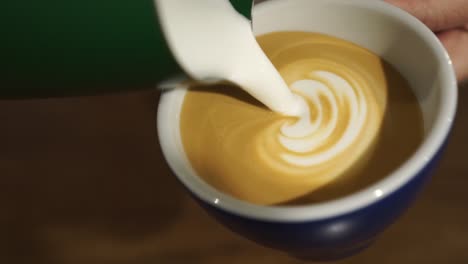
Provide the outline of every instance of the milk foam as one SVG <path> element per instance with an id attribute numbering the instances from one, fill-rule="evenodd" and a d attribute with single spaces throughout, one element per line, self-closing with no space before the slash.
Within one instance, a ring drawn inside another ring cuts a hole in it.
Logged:
<path id="1" fill-rule="evenodd" d="M 276 44 L 263 47 L 295 95 L 300 99 L 301 108 L 306 109 L 297 119 L 284 119 L 273 122 L 257 136 L 256 150 L 262 162 L 287 175 L 312 175 L 323 184 L 337 177 L 352 166 L 352 164 L 368 151 L 375 140 L 381 124 L 386 103 L 386 94 L 385 81 L 379 71 L 371 73 L 360 64 L 361 59 L 379 69 L 379 60 L 366 51 L 349 43 L 311 33 L 292 33 L 272 34 L 268 35 L 268 42 Z M 261 39 L 261 43 L 266 41 L 266 37 Z"/>
<path id="2" fill-rule="evenodd" d="M 334 73 L 323 71 L 315 71 L 310 73 L 311 77 L 316 76 L 324 81 L 311 79 L 295 81 L 291 86 L 292 90 L 302 95 L 303 100 L 306 100 L 302 104 L 306 106 L 307 110 L 302 114 L 297 122 L 293 124 L 284 124 L 281 128 L 281 134 L 277 137 L 283 147 L 290 151 L 280 154 L 283 160 L 293 165 L 302 166 L 309 166 L 316 165 L 331 160 L 352 144 L 359 134 L 366 119 L 367 111 L 367 103 L 362 93 L 359 88 L 351 86 L 349 82 Z M 338 127 L 338 117 L 346 113 L 349 117 L 344 132 L 327 148 L 320 150 L 320 148 Z M 310 105 L 314 105 L 317 117 L 311 120 Z M 331 118 L 326 121 L 323 119 L 324 111 L 329 111 Z M 323 106 L 322 99 L 328 103 L 328 107 Z M 320 94 L 323 99 L 318 98 Z"/>

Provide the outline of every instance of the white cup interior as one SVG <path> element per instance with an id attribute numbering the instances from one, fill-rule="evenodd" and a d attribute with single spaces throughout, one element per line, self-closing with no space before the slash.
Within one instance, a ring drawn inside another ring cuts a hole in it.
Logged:
<path id="1" fill-rule="evenodd" d="M 248 217 L 273 221 L 298 221 L 311 220 L 335 216 L 366 206 L 396 190 L 416 175 L 440 148 L 450 129 L 455 113 L 457 94 L 457 85 L 450 59 L 435 35 L 420 22 L 406 13 L 381 1 L 345 0 L 276 0 L 264 2 L 255 7 L 253 14 L 253 28 L 256 35 L 276 31 L 305 31 L 322 33 L 345 39 L 373 51 L 398 69 L 409 82 L 415 93 L 421 106 L 424 120 L 425 138 L 423 143 L 411 158 L 387 177 L 359 192 L 336 200 L 312 205 L 296 206 L 261 206 L 248 203 L 224 194 L 207 184 L 196 175 L 185 155 L 180 137 L 179 126 L 179 116 L 186 90 L 183 88 L 165 91 L 161 97 L 158 112 L 158 131 L 162 149 L 168 163 L 179 179 L 198 197 L 208 203 L 234 213 Z"/>

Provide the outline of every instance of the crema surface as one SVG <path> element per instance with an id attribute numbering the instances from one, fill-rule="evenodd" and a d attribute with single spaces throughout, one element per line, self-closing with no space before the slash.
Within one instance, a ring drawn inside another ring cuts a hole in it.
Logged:
<path id="1" fill-rule="evenodd" d="M 207 182 L 222 191 L 241 199 L 260 204 L 276 204 L 297 201 L 311 202 L 336 198 L 332 195 L 323 195 L 323 190 L 330 189 L 330 193 L 339 196 L 363 187 L 350 181 L 367 183 L 378 175 L 383 176 L 392 169 L 387 167 L 387 172 L 366 171 L 372 161 L 380 142 L 387 139 L 381 129 L 400 130 L 392 126 L 411 122 L 416 131 L 410 140 L 395 157 L 407 157 L 415 150 L 422 139 L 422 118 L 418 104 L 407 83 L 395 70 L 376 55 L 347 41 L 320 34 L 301 32 L 276 32 L 258 37 L 258 42 L 295 95 L 304 110 L 299 118 L 286 117 L 272 112 L 240 89 L 229 85 L 218 85 L 206 87 L 194 87 L 187 92 L 181 114 L 181 135 L 185 151 L 195 171 Z M 401 106 L 402 101 L 408 114 L 394 115 L 402 111 L 389 109 Z M 383 125 L 391 112 L 392 128 Z M 322 193 L 321 197 L 313 196 L 313 192 Z M 329 188 L 336 182 L 341 187 Z M 403 161 L 389 163 L 397 166 Z M 391 131 L 392 137 L 401 136 Z M 395 147 L 401 143 L 395 138 Z M 346 178 L 349 184 L 344 184 L 342 178 Z M 315 197 L 308 200 L 302 197 Z"/>

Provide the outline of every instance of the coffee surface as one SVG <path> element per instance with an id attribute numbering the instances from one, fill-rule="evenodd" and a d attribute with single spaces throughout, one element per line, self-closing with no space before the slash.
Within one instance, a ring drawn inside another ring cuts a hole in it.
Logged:
<path id="1" fill-rule="evenodd" d="M 237 87 L 226 85 L 192 87 L 185 96 L 180 122 L 181 135 L 184 149 L 191 164 L 199 176 L 216 188 L 240 199 L 259 204 L 301 204 L 333 199 L 354 192 L 387 175 L 413 153 L 422 141 L 423 127 L 421 110 L 408 84 L 398 72 L 376 55 L 365 49 L 343 40 L 321 34 L 302 32 L 275 32 L 258 37 L 259 44 L 306 110 L 299 118 L 285 117 L 271 111 Z"/>

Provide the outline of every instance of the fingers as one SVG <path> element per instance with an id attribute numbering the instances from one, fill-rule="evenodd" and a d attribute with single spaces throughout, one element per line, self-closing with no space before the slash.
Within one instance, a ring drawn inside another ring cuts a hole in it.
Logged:
<path id="1" fill-rule="evenodd" d="M 454 29 L 438 33 L 437 35 L 447 50 L 452 60 L 453 66 L 455 70 L 457 77 L 457 81 L 463 81 L 468 79 L 468 30 L 464 27 Z"/>
<path id="2" fill-rule="evenodd" d="M 468 0 L 384 0 L 387 2 L 401 8 L 414 16 L 420 20 L 432 30 L 435 31 L 451 57 L 458 81 L 468 80 Z"/>
<path id="3" fill-rule="evenodd" d="M 401 8 L 416 17 L 434 31 L 439 31 L 459 27 L 465 25 L 468 21 L 468 0 L 384 0 L 387 2 Z"/>

